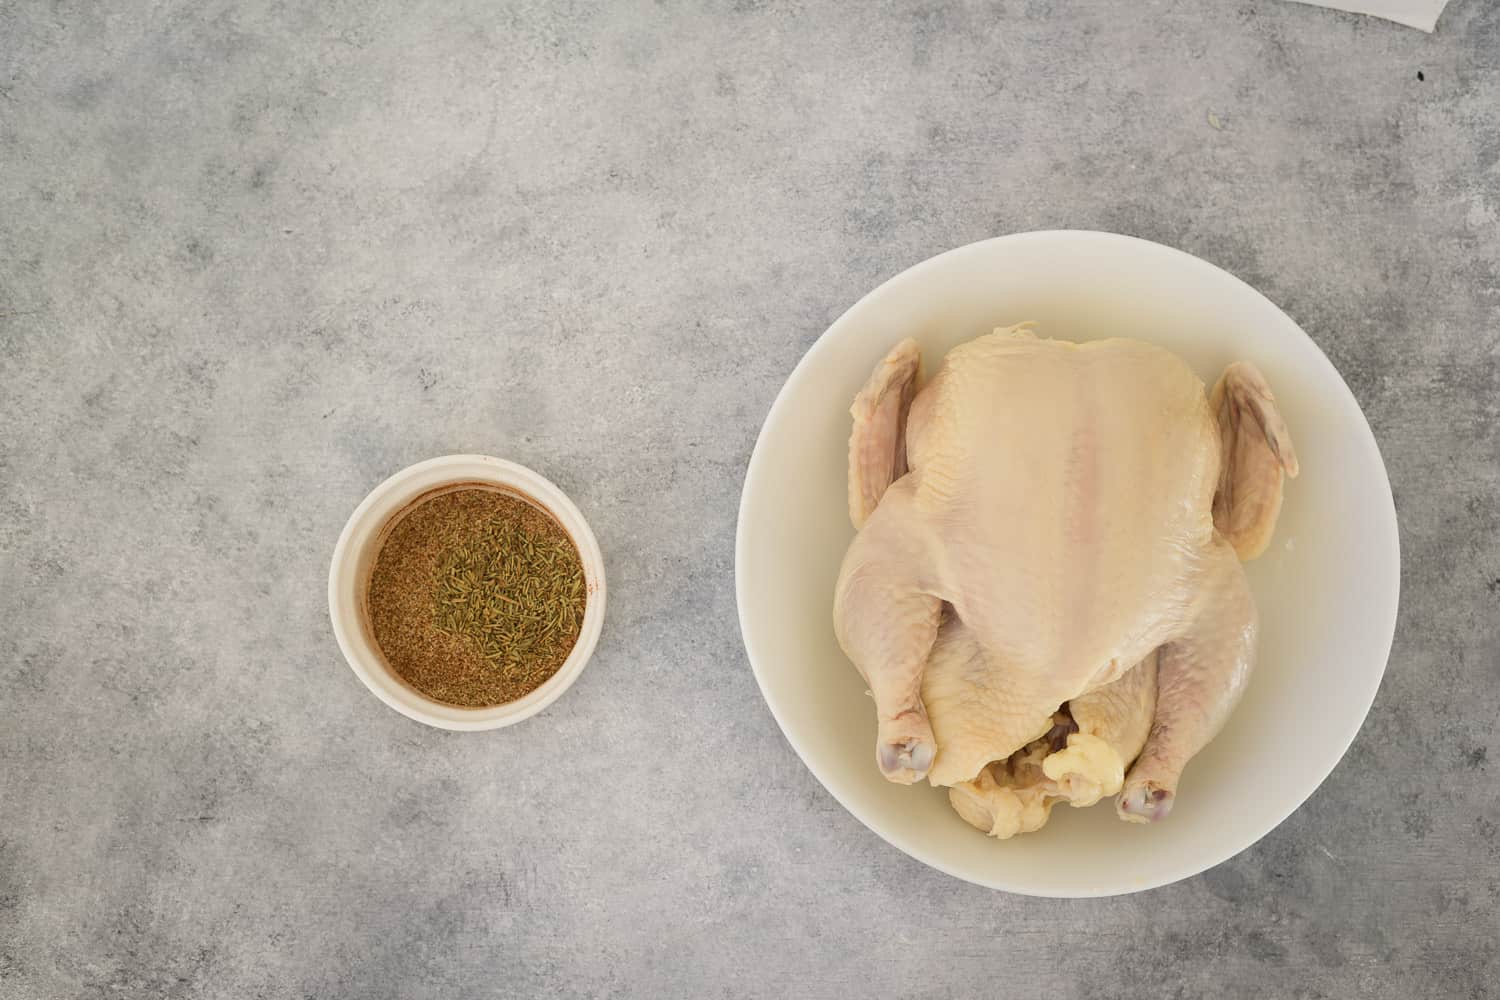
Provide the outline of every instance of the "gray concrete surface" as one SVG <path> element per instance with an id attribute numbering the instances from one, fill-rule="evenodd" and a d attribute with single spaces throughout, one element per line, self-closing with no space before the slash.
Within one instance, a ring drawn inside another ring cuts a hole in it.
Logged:
<path id="1" fill-rule="evenodd" d="M 1329 998 L 1500 996 L 1500 624 L 1500 4 L 1455 0 L 1435 34 L 1271 0 L 555 3 L 267 2 L 0 3 L 0 998 L 810 997 Z M 886 846 L 844 812 L 801 766 L 761 702 L 739 642 L 732 592 L 732 533 L 742 473 L 762 417 L 790 367 L 833 317 L 883 278 L 937 251 L 998 233 L 1050 227 L 1115 229 L 1180 246 L 1247 278 L 1299 320 L 1347 376 L 1383 444 L 1402 520 L 1405 597 L 1385 686 L 1353 751 L 1311 802 L 1258 846 L 1208 874 L 1144 896 L 1073 903 L 1012 898 L 945 878 Z M 613 599 L 600 654 L 577 688 L 540 721 L 484 738 L 429 731 L 380 706 L 344 666 L 325 619 L 325 570 L 340 525 L 369 487 L 407 462 L 468 449 L 511 456 L 551 474 L 591 516 L 611 564 Z"/>

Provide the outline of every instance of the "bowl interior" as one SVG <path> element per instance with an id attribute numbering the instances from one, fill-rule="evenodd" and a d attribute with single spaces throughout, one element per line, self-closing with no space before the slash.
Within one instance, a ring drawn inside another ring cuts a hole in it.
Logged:
<path id="1" fill-rule="evenodd" d="M 928 864 L 979 884 L 1044 896 L 1102 895 L 1140 890 L 1194 874 L 1244 849 L 1290 814 L 1331 771 L 1354 737 L 1379 686 L 1393 634 L 1400 571 L 1394 510 L 1383 463 L 1358 405 L 1332 365 L 1296 325 L 1260 294 L 1227 273 L 1179 251 L 1110 233 L 1053 232 L 1000 238 L 951 251 L 899 275 L 859 302 L 824 334 L 794 371 L 769 414 L 747 473 L 738 533 L 737 588 L 745 644 L 765 698 L 794 748 L 833 795 L 881 837 Z M 831 595 L 840 562 L 853 532 L 846 513 L 845 460 L 851 400 L 875 364 L 904 335 L 918 338 L 930 373 L 948 349 L 994 327 L 1037 320 L 1040 335 L 1079 340 L 1118 335 L 1151 341 L 1177 352 L 1207 381 L 1237 358 L 1256 362 L 1274 388 L 1298 449 L 1303 474 L 1288 484 L 1281 521 L 1269 552 L 1247 567 L 1264 623 L 1258 664 L 1249 689 L 1223 733 L 1189 765 L 1171 818 L 1148 828 L 1119 822 L 1108 802 L 1082 811 L 1059 806 L 1043 831 L 1001 843 L 981 835 L 952 813 L 943 789 L 889 785 L 874 768 L 874 708 L 831 632 Z"/>
<path id="2" fill-rule="evenodd" d="M 415 720 L 441 728 L 471 730 L 499 728 L 522 720 L 544 709 L 572 684 L 591 655 L 602 628 L 605 598 L 602 558 L 594 535 L 576 507 L 555 485 L 528 468 L 488 456 L 456 455 L 433 459 L 400 471 L 376 487 L 354 512 L 336 546 L 329 581 L 330 612 L 337 638 L 349 664 L 364 684 L 386 704 Z M 490 489 L 516 496 L 552 515 L 574 541 L 583 565 L 586 601 L 581 633 L 566 661 L 537 689 L 514 701 L 481 709 L 450 705 L 425 696 L 392 670 L 374 639 L 367 615 L 367 592 L 373 564 L 386 537 L 404 515 L 419 504 L 448 492 L 471 488 Z"/>

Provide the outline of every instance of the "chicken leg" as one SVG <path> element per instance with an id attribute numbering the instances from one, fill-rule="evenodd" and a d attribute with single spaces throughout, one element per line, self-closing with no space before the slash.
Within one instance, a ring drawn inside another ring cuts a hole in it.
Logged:
<path id="1" fill-rule="evenodd" d="M 1195 615 L 1185 634 L 1164 645 L 1159 651 L 1158 686 L 1155 717 L 1145 746 L 1128 775 L 1116 806 L 1120 819 L 1148 823 L 1164 818 L 1170 811 L 1180 777 L 1186 764 L 1218 733 L 1243 692 L 1253 666 L 1258 630 L 1257 613 L 1244 571 L 1230 543 L 1220 539 L 1210 551 L 1194 606 Z"/>
<path id="2" fill-rule="evenodd" d="M 907 477 L 888 489 L 847 552 L 835 590 L 834 623 L 839 643 L 868 685 L 876 706 L 878 727 L 876 757 L 879 768 L 888 780 L 908 785 L 925 777 L 936 755 L 936 744 L 921 693 L 924 670 L 938 632 L 943 602 L 922 587 L 926 557 L 920 532 L 913 532 L 911 481 Z"/>

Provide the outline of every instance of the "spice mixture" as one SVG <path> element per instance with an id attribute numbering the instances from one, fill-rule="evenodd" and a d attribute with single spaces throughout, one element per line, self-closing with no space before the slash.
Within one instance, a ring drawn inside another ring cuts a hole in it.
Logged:
<path id="1" fill-rule="evenodd" d="M 374 638 L 391 667 L 418 691 L 435 700 L 463 707 L 493 706 L 521 698 L 551 677 L 564 662 L 580 634 L 586 599 L 581 559 L 568 533 L 548 514 L 514 495 L 477 487 L 438 495 L 408 510 L 392 528 L 377 555 L 368 590 L 367 607 Z"/>

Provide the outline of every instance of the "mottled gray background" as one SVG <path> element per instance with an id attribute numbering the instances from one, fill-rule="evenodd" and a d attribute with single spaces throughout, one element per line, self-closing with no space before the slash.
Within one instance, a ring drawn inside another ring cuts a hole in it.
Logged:
<path id="1" fill-rule="evenodd" d="M 1270 1 L 419 3 L 403 1 L 89 3 L 0 1 L 0 998 L 644 996 L 1173 998 L 1493 996 L 1500 981 L 1500 539 L 1500 4 L 1455 0 L 1432 37 L 1378 21 Z M 1111 229 L 1178 245 L 1245 277 L 1302 323 L 1348 378 L 1383 445 L 1402 521 L 1405 594 L 1385 686 L 1353 751 L 1309 804 L 1255 848 L 1201 877 L 1138 897 L 1073 903 L 1010 897 L 948 879 L 888 847 L 846 814 L 801 766 L 760 700 L 739 641 L 732 592 L 732 534 L 742 474 L 763 414 L 797 358 L 840 311 L 887 276 L 940 250 L 996 234 L 1053 226 Z M 326 565 L 342 522 L 371 485 L 407 463 L 457 450 L 499 453 L 556 479 L 592 518 L 613 575 L 610 616 L 596 660 L 566 699 L 525 727 L 477 737 L 409 723 L 368 695 L 342 661 L 325 617 Z"/>

